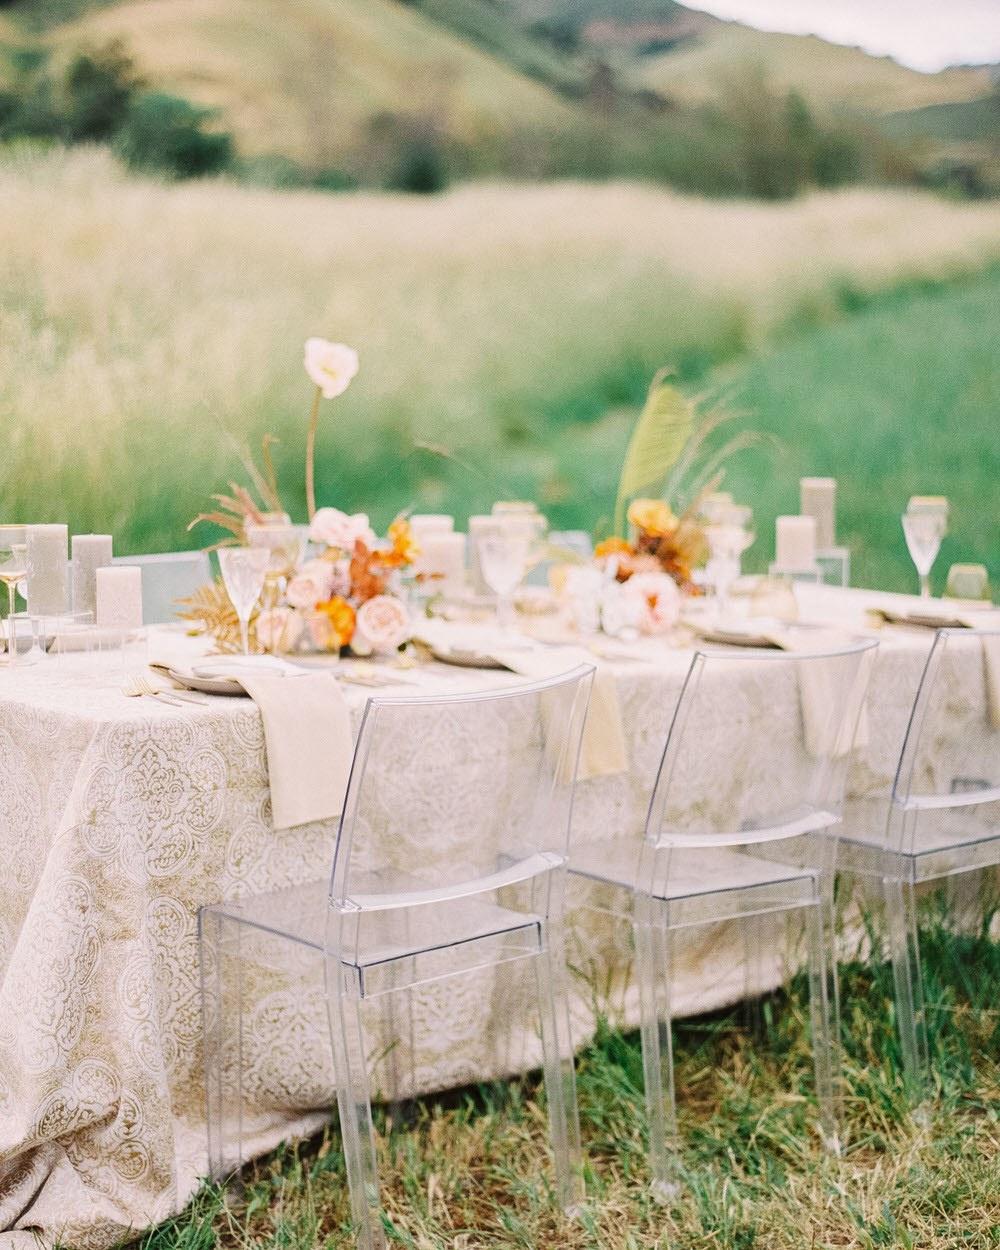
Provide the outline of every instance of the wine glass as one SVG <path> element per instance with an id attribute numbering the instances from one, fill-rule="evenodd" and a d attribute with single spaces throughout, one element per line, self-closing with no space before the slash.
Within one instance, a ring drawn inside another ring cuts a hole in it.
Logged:
<path id="1" fill-rule="evenodd" d="M 497 620 L 501 629 L 509 630 L 513 623 L 513 595 L 527 571 L 532 538 L 526 533 L 506 528 L 502 531 L 482 535 L 477 542 L 477 549 L 482 575 L 487 584 L 497 595 Z"/>
<path id="2" fill-rule="evenodd" d="M 908 549 L 920 579 L 920 596 L 925 599 L 931 595 L 929 575 L 940 549 L 941 543 L 946 531 L 946 514 L 943 509 L 910 509 L 901 517 L 902 525 Z"/>
<path id="3" fill-rule="evenodd" d="M 266 547 L 235 547 L 220 549 L 218 553 L 221 572 L 226 589 L 240 623 L 242 647 L 242 655 L 249 655 L 249 619 L 260 597 L 271 562 L 271 551 Z"/>
<path id="4" fill-rule="evenodd" d="M 707 570 L 715 591 L 718 616 L 724 617 L 728 607 L 728 598 L 731 587 L 741 572 L 741 556 L 755 541 L 756 535 L 753 529 L 753 515 L 751 507 L 727 503 L 721 503 L 713 507 L 705 531 L 710 551 L 710 558 Z"/>
<path id="5" fill-rule="evenodd" d="M 0 546 L 0 581 L 7 587 L 8 601 L 7 634 L 7 664 L 12 667 L 17 664 L 17 650 L 15 608 L 15 596 L 18 585 L 26 576 L 26 544 L 11 544 L 7 546 Z"/>

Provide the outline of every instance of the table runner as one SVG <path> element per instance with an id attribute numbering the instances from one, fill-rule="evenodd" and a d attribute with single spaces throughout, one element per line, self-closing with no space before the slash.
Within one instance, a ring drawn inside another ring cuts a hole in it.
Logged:
<path id="1" fill-rule="evenodd" d="M 55 664 L 4 676 L 0 691 L 0 1229 L 0 1246 L 17 1245 L 18 1231 L 99 1250 L 182 1209 L 205 1166 L 196 913 L 205 902 L 321 879 L 329 869 L 332 830 L 319 823 L 276 832 L 271 821 L 261 720 L 249 699 L 181 709 L 121 697 L 114 675 L 95 658 L 67 656 Z M 421 989 L 414 1066 L 418 1092 L 504 1075 L 538 1064 L 534 1030 L 501 1027 L 517 1017 L 518 979 L 502 971 L 485 980 L 442 982 Z M 261 1106 L 259 1150 L 318 1123 L 314 1108 L 329 1105 L 330 1091 L 320 1000 L 278 986 L 254 1005 L 247 1023 L 250 1088 Z M 575 838 L 601 838 L 609 828 L 640 829 L 668 720 L 691 656 L 652 639 L 637 648 L 638 660 L 613 664 L 626 733 L 631 772 L 582 782 L 576 803 Z M 851 782 L 859 794 L 883 793 L 892 776 L 910 704 L 932 634 L 888 630 L 873 678 L 871 736 Z M 717 732 L 706 746 L 705 768 L 717 770 L 720 785 L 770 785 L 766 743 L 798 709 L 774 704 L 764 683 L 741 678 L 717 690 Z M 448 746 L 444 739 L 411 744 L 407 766 L 385 782 L 414 788 L 413 853 L 428 858 L 460 855 L 464 809 L 481 795 L 421 796 L 420 776 Z M 746 988 L 733 933 L 722 929 L 691 935 L 675 994 L 678 1015 L 733 1003 Z M 623 946 L 593 913 L 578 914 L 574 963 L 601 976 L 601 1006 L 627 1025 L 638 1019 Z M 433 666 L 418 676 L 427 690 L 474 689 L 519 678 Z M 757 756 L 728 758 L 726 729 L 747 716 L 764 727 Z M 578 984 L 573 1008 L 578 1041 L 592 1028 L 596 982 Z M 968 715 L 983 699 L 981 666 L 955 695 L 955 716 Z M 815 593 L 814 606 L 859 621 L 862 599 Z M 774 985 L 784 956 L 776 939 L 756 962 Z M 353 688 L 348 694 L 356 721 L 366 693 Z M 316 1065 L 303 1058 L 311 1043 Z"/>

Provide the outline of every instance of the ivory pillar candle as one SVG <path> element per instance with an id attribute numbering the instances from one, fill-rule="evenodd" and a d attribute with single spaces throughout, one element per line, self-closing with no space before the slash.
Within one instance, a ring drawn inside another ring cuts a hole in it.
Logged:
<path id="1" fill-rule="evenodd" d="M 142 568 L 131 566 L 98 567 L 95 574 L 96 582 L 96 610 L 98 627 L 125 631 L 140 628 L 143 622 L 142 609 Z"/>
<path id="2" fill-rule="evenodd" d="M 813 517 L 816 522 L 816 545 L 819 550 L 829 550 L 836 546 L 835 524 L 836 480 L 832 478 L 807 477 L 800 479 L 800 515 Z"/>
<path id="3" fill-rule="evenodd" d="M 26 526 L 22 525 L 17 525 L 5 524 L 0 526 L 0 548 L 5 549 L 9 548 L 14 545 L 26 544 Z"/>
<path id="4" fill-rule="evenodd" d="M 449 594 L 459 590 L 464 580 L 466 553 L 466 535 L 446 530 L 420 534 L 419 539 L 420 552 L 415 561 L 416 572 L 435 578 L 433 584 Z"/>
<path id="5" fill-rule="evenodd" d="M 444 514 L 412 514 L 409 519 L 412 532 L 418 541 L 426 535 L 433 534 L 450 533 L 454 531 L 454 517 Z"/>
<path id="6" fill-rule="evenodd" d="M 35 617 L 65 614 L 68 608 L 68 526 L 64 524 L 42 524 L 26 526 L 28 612 Z"/>
<path id="7" fill-rule="evenodd" d="M 811 516 L 778 516 L 776 520 L 776 553 L 775 562 L 782 570 L 803 572 L 811 570 L 815 564 L 817 526 L 815 518 Z"/>
<path id="8" fill-rule="evenodd" d="M 74 612 L 96 612 L 96 569 L 111 565 L 113 554 L 113 538 L 109 535 L 90 535 L 74 535 L 71 540 L 72 570 L 72 604 Z"/>

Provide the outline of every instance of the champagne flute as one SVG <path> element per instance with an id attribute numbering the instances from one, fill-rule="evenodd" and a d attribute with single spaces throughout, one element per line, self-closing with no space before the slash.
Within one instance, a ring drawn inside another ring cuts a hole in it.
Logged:
<path id="1" fill-rule="evenodd" d="M 902 517 L 902 525 L 908 549 L 920 579 L 920 597 L 929 598 L 931 593 L 929 576 L 939 551 L 946 529 L 946 514 L 942 509 L 914 509 L 910 508 Z"/>
<path id="2" fill-rule="evenodd" d="M 497 595 L 497 620 L 501 630 L 510 630 L 513 623 L 513 595 L 526 573 L 530 554 L 531 540 L 529 534 L 504 527 L 502 531 L 482 535 L 477 541 L 477 550 L 482 574 L 487 584 Z"/>
<path id="3" fill-rule="evenodd" d="M 218 553 L 221 572 L 226 589 L 240 623 L 243 656 L 249 655 L 249 620 L 254 608 L 259 600 L 271 562 L 271 551 L 265 547 L 221 548 Z"/>
<path id="4" fill-rule="evenodd" d="M 7 587 L 8 601 L 7 632 L 7 664 L 12 667 L 17 664 L 17 649 L 15 607 L 15 596 L 18 585 L 26 576 L 26 544 L 12 544 L 8 546 L 0 546 L 0 581 Z"/>

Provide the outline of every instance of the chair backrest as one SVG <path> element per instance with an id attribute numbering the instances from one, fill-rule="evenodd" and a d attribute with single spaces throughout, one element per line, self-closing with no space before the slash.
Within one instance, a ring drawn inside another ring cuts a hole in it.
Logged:
<path id="1" fill-rule="evenodd" d="M 409 697 L 372 697 L 366 704 L 339 828 L 330 883 L 331 909 L 343 912 L 385 911 L 426 901 L 429 893 L 443 904 L 548 874 L 567 858 L 574 779 L 594 667 L 583 665 L 552 679 L 482 693 Z"/>
<path id="2" fill-rule="evenodd" d="M 670 852 L 678 848 L 747 847 L 787 841 L 834 827 L 840 818 L 847 767 L 877 642 L 866 639 L 811 650 L 808 630 L 795 631 L 794 650 L 696 651 L 673 715 L 651 799 L 646 824 L 646 847 L 661 854 L 647 855 L 647 863 L 658 875 L 669 871 Z"/>
<path id="3" fill-rule="evenodd" d="M 911 851 L 917 838 L 927 847 L 936 840 L 945 845 L 956 833 L 972 841 L 979 830 L 984 836 L 1000 835 L 1000 629 L 953 629 L 939 629 L 926 661 L 908 725 L 893 786 L 889 830 L 890 843 L 903 852 Z"/>
<path id="4" fill-rule="evenodd" d="M 208 553 L 204 551 L 192 551 L 146 555 L 115 557 L 113 564 L 141 567 L 142 572 L 143 616 L 145 624 L 158 624 L 168 622 L 176 618 L 178 601 L 191 595 L 200 587 L 213 581 Z"/>

